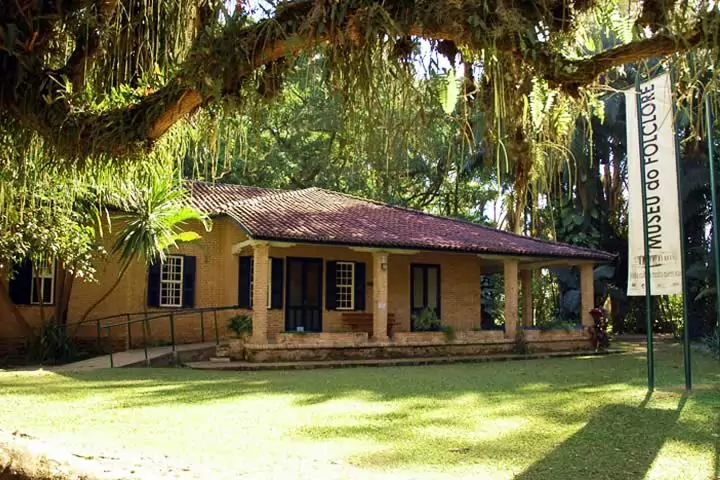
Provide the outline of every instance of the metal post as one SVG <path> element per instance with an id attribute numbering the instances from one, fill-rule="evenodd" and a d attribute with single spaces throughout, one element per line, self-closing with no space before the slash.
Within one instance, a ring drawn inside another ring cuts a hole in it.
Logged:
<path id="1" fill-rule="evenodd" d="M 145 364 L 148 368 L 150 366 L 150 362 L 148 354 L 147 335 L 147 324 L 148 320 L 147 318 L 147 314 L 146 312 L 145 317 L 145 318 L 142 324 L 143 338 L 143 343 L 145 360 Z"/>
<path id="2" fill-rule="evenodd" d="M 100 322 L 99 318 L 96 322 L 97 341 L 98 355 L 102 354 L 103 349 L 102 344 L 102 336 Z"/>
<path id="3" fill-rule="evenodd" d="M 113 352 L 111 332 L 111 327 L 106 327 L 108 332 L 109 353 L 110 367 L 110 368 L 114 368 Z"/>
<path id="4" fill-rule="evenodd" d="M 214 315 L 214 329 L 215 333 L 216 345 L 219 345 L 219 336 L 218 325 L 217 314 L 217 310 L 215 310 L 213 311 Z"/>
<path id="5" fill-rule="evenodd" d="M 175 333 L 174 314 L 170 314 L 170 327 L 172 351 L 173 360 L 176 360 L 177 357 L 175 341 Z"/>
<path id="6" fill-rule="evenodd" d="M 128 350 L 132 349 L 132 343 L 131 322 L 131 318 L 130 314 L 127 314 L 127 325 L 128 345 Z"/>
<path id="7" fill-rule="evenodd" d="M 635 84 L 637 120 L 639 147 L 639 155 L 641 175 L 641 187 L 643 215 L 644 253 L 645 281 L 645 296 L 646 318 L 647 340 L 647 357 L 648 391 L 653 392 L 655 384 L 654 357 L 652 317 L 651 274 L 650 260 L 647 203 L 646 174 L 646 168 L 644 156 L 644 141 L 642 133 L 642 110 L 640 86 L 640 75 L 637 71 Z"/>
<path id="8" fill-rule="evenodd" d="M 710 99 L 707 91 L 705 94 L 705 107 L 707 130 L 706 140 L 708 145 L 708 157 L 710 168 L 710 177 L 712 206 L 712 222 L 714 249 L 715 282 L 716 298 L 716 309 L 717 321 L 716 326 L 719 345 L 720 349 L 720 232 L 719 228 L 720 224 L 720 212 L 718 212 L 718 205 L 716 181 L 716 168 L 714 154 L 713 116 L 712 116 Z"/>
<path id="9" fill-rule="evenodd" d="M 691 354 L 689 341 L 688 308 L 688 296 L 685 261 L 686 252 L 685 247 L 686 238 L 685 234 L 683 201 L 684 197 L 683 190 L 683 169 L 681 157 L 680 146 L 677 131 L 677 106 L 673 101 L 673 120 L 674 126 L 673 133 L 675 136 L 675 146 L 677 178 L 678 203 L 679 223 L 681 256 L 680 261 L 681 268 L 682 300 L 683 304 L 684 358 L 685 387 L 689 392 L 692 388 L 692 379 Z M 675 85 L 674 78 L 674 70 L 671 70 L 671 85 Z"/>
<path id="10" fill-rule="evenodd" d="M 204 312 L 202 309 L 200 312 L 201 333 L 201 343 L 203 343 L 205 342 L 204 323 Z"/>

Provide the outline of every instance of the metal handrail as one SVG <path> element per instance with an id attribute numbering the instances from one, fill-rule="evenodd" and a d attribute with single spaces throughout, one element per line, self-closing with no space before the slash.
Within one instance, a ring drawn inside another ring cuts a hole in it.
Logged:
<path id="1" fill-rule="evenodd" d="M 213 313 L 215 340 L 217 346 L 219 342 L 219 332 L 217 316 L 217 312 L 244 309 L 238 305 L 217 307 L 202 307 L 186 309 L 180 308 L 174 308 L 168 311 L 144 311 L 118 314 L 97 318 L 91 321 L 79 322 L 72 324 L 66 324 L 65 327 L 76 325 L 95 323 L 99 351 L 102 351 L 102 331 L 107 330 L 107 340 L 110 363 L 110 367 L 114 368 L 112 337 L 112 329 L 118 327 L 127 327 L 129 347 L 132 347 L 132 324 L 142 323 L 143 345 L 146 366 L 150 364 L 147 342 L 147 322 L 160 319 L 169 318 L 170 324 L 171 343 L 173 358 L 177 357 L 175 331 L 175 317 L 200 314 L 201 343 L 205 343 L 205 313 Z M 123 322 L 118 322 L 102 325 L 100 321 L 125 317 L 127 320 Z M 134 319 L 131 317 L 141 315 L 143 317 Z"/>

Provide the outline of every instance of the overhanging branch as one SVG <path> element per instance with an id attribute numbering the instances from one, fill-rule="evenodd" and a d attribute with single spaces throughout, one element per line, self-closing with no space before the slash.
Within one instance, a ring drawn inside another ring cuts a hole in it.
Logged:
<path id="1" fill-rule="evenodd" d="M 486 12 L 487 1 L 436 1 L 424 11 L 411 11 L 403 0 L 385 1 L 382 6 L 369 0 L 354 0 L 342 14 L 331 8 L 332 1 L 297 0 L 278 9 L 275 17 L 244 28 L 228 26 L 218 35 L 201 34 L 176 77 L 164 87 L 127 107 L 98 114 L 76 113 L 62 97 L 49 106 L 44 99 L 53 80 L 45 74 L 32 77 L 30 88 L 19 101 L 0 103 L 0 108 L 5 108 L 18 120 L 36 129 L 66 156 L 79 157 L 98 153 L 119 156 L 150 148 L 170 127 L 202 106 L 238 93 L 250 75 L 260 67 L 324 43 L 359 41 L 372 35 L 375 40 L 383 36 L 410 35 L 435 40 L 446 40 L 477 50 L 493 48 L 517 55 L 551 83 L 568 91 L 590 84 L 602 73 L 615 66 L 689 50 L 703 44 L 707 38 L 718 35 L 717 14 L 706 17 L 693 29 L 679 36 L 664 34 L 618 47 L 582 60 L 573 60 L 536 50 L 521 54 L 513 50 L 517 42 L 507 40 L 523 33 L 509 31 L 506 24 Z M 467 19 L 478 15 L 486 19 L 485 30 L 474 28 Z M 379 7 L 385 23 L 375 22 Z"/>

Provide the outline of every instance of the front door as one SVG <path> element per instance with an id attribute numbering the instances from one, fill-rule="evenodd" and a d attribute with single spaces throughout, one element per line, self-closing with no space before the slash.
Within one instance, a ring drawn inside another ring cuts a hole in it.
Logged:
<path id="1" fill-rule="evenodd" d="M 420 314 L 423 310 L 428 309 L 434 310 L 438 318 L 441 318 L 441 306 L 440 269 L 439 265 L 421 264 L 411 264 L 411 318 Z"/>
<path id="2" fill-rule="evenodd" d="M 299 331 L 322 332 L 322 276 L 323 264 L 322 259 L 306 258 L 297 258 L 287 257 L 286 262 L 287 274 L 285 331 Z"/>

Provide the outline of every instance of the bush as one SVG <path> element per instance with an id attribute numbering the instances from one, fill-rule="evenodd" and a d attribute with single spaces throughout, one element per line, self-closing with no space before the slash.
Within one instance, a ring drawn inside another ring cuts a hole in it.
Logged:
<path id="1" fill-rule="evenodd" d="M 424 309 L 421 313 L 417 315 L 413 315 L 413 326 L 415 331 L 439 331 L 441 328 L 441 322 L 435 313 L 434 309 Z"/>
<path id="2" fill-rule="evenodd" d="M 34 352 L 35 356 L 39 362 L 53 364 L 66 363 L 76 359 L 78 350 L 72 338 L 67 335 L 67 327 L 63 325 L 58 325 L 54 323 L 47 323 L 42 327 Z"/>
<path id="3" fill-rule="evenodd" d="M 252 322 L 251 318 L 247 315 L 235 315 L 228 320 L 228 329 L 235 333 L 239 337 L 246 333 L 252 333 Z"/>
<path id="4" fill-rule="evenodd" d="M 720 337 L 720 328 L 716 328 L 714 332 L 703 337 L 703 342 L 705 349 L 709 352 L 712 357 L 716 359 L 720 359 L 720 343 L 719 345 Z"/>

